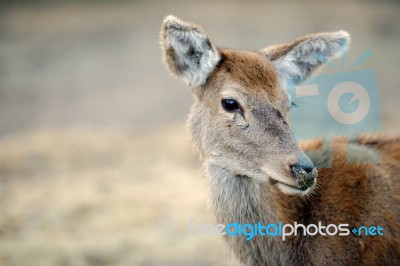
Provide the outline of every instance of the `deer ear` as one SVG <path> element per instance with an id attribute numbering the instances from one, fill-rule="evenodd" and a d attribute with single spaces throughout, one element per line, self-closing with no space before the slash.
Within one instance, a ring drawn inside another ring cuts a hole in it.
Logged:
<path id="1" fill-rule="evenodd" d="M 165 18 L 162 24 L 162 28 L 160 34 L 160 41 L 163 54 L 164 63 L 169 71 L 176 76 L 181 78 L 192 87 L 196 87 L 204 85 L 208 77 L 220 60 L 220 56 L 218 51 L 210 41 L 205 32 L 198 26 L 181 20 L 171 15 Z"/>
<path id="2" fill-rule="evenodd" d="M 319 66 L 324 63 L 329 59 L 343 54 L 347 49 L 350 41 L 349 34 L 344 31 L 338 31 L 336 32 L 313 34 L 305 36 L 296 40 L 292 43 L 264 48 L 260 52 L 264 54 L 274 65 L 280 78 L 284 81 L 289 82 L 296 85 L 310 76 L 313 71 Z"/>

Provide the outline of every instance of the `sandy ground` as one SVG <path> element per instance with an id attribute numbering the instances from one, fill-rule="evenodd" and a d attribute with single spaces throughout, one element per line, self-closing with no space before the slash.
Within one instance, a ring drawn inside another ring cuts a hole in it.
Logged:
<path id="1" fill-rule="evenodd" d="M 201 24 L 215 42 L 224 47 L 256 49 L 269 44 L 284 42 L 311 32 L 345 29 L 352 34 L 352 47 L 347 59 L 349 65 L 370 48 L 374 55 L 361 66 L 377 71 L 384 132 L 400 132 L 399 99 L 399 75 L 400 7 L 396 2 L 376 1 L 337 1 L 273 2 L 255 1 L 190 2 L 144 1 L 108 3 L 104 1 L 100 4 L 88 3 L 5 6 L 0 11 L 0 265 L 214 265 L 231 265 L 235 263 L 219 236 L 192 236 L 187 233 L 187 224 L 191 220 L 201 223 L 213 223 L 212 216 L 207 207 L 207 191 L 198 160 L 184 132 L 184 123 L 192 98 L 184 84 L 169 77 L 162 64 L 158 40 L 159 25 L 165 15 L 172 14 Z M 327 72 L 336 70 L 325 68 Z"/>

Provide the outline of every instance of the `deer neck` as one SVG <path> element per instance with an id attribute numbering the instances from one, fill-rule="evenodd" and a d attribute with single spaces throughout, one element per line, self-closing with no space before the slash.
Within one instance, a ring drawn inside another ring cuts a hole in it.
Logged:
<path id="1" fill-rule="evenodd" d="M 215 165 L 208 165 L 206 169 L 209 182 L 210 204 L 215 216 L 217 222 L 225 225 L 236 222 L 239 224 L 256 224 L 260 222 L 264 225 L 268 224 L 289 223 L 293 223 L 298 216 L 294 205 L 297 200 L 286 196 L 267 185 L 249 177 L 233 175 L 227 170 Z M 289 242 L 283 242 L 279 236 L 255 236 L 251 241 L 246 241 L 244 236 L 225 236 L 228 243 L 240 260 L 247 265 L 279 265 L 284 264 L 286 259 L 290 256 Z M 286 200 L 291 200 L 291 203 L 287 204 Z M 300 199 L 298 205 L 302 204 Z"/>

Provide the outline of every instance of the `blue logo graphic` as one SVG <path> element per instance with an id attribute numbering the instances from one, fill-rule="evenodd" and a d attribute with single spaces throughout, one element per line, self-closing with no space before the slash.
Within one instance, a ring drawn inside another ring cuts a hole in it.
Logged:
<path id="1" fill-rule="evenodd" d="M 296 103 L 297 107 L 291 113 L 291 118 L 292 128 L 295 135 L 299 140 L 304 140 L 325 137 L 344 136 L 353 136 L 360 133 L 371 132 L 377 131 L 381 129 L 381 118 L 379 104 L 379 98 L 375 72 L 371 70 L 361 70 L 355 71 L 321 75 L 311 79 L 304 83 L 288 90 L 292 100 Z"/>
<path id="2" fill-rule="evenodd" d="M 287 83 L 286 87 L 291 100 L 296 106 L 290 113 L 290 117 L 292 129 L 295 136 L 298 140 L 323 139 L 329 143 L 333 137 L 344 136 L 349 140 L 362 133 L 366 133 L 379 131 L 382 127 L 376 73 L 372 70 L 352 70 L 320 75 L 310 79 L 297 86 Z M 348 153 L 349 163 L 378 163 L 380 160 L 380 152 L 371 148 L 365 152 L 365 158 L 361 158 L 362 161 L 350 161 L 359 157 L 351 156 L 352 149 L 348 149 Z M 368 50 L 353 64 L 349 67 L 351 69 L 359 65 L 373 54 Z M 332 166 L 332 160 L 316 166 L 321 167 L 328 168 Z M 325 61 L 330 65 L 335 67 L 331 62 Z M 315 151 L 307 151 L 309 155 Z M 345 56 L 342 59 L 343 65 Z"/>

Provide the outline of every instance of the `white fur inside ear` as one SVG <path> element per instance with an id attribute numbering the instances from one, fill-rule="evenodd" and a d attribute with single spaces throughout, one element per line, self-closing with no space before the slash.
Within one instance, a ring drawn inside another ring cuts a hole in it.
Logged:
<path id="1" fill-rule="evenodd" d="M 208 77 L 220 60 L 220 56 L 216 48 L 211 43 L 206 35 L 199 27 L 182 21 L 172 16 L 166 18 L 170 20 L 169 23 L 167 33 L 167 40 L 174 51 L 177 69 L 180 74 L 182 79 L 191 86 L 194 87 L 200 86 L 205 84 Z"/>
<path id="2" fill-rule="evenodd" d="M 297 84 L 309 77 L 313 70 L 331 58 L 341 55 L 347 50 L 349 42 L 349 36 L 347 32 L 341 31 L 330 33 L 324 33 L 312 35 L 308 38 L 306 38 L 298 44 L 292 48 L 289 52 L 273 61 L 279 76 L 282 79 L 286 82 L 289 82 L 293 84 Z"/>

